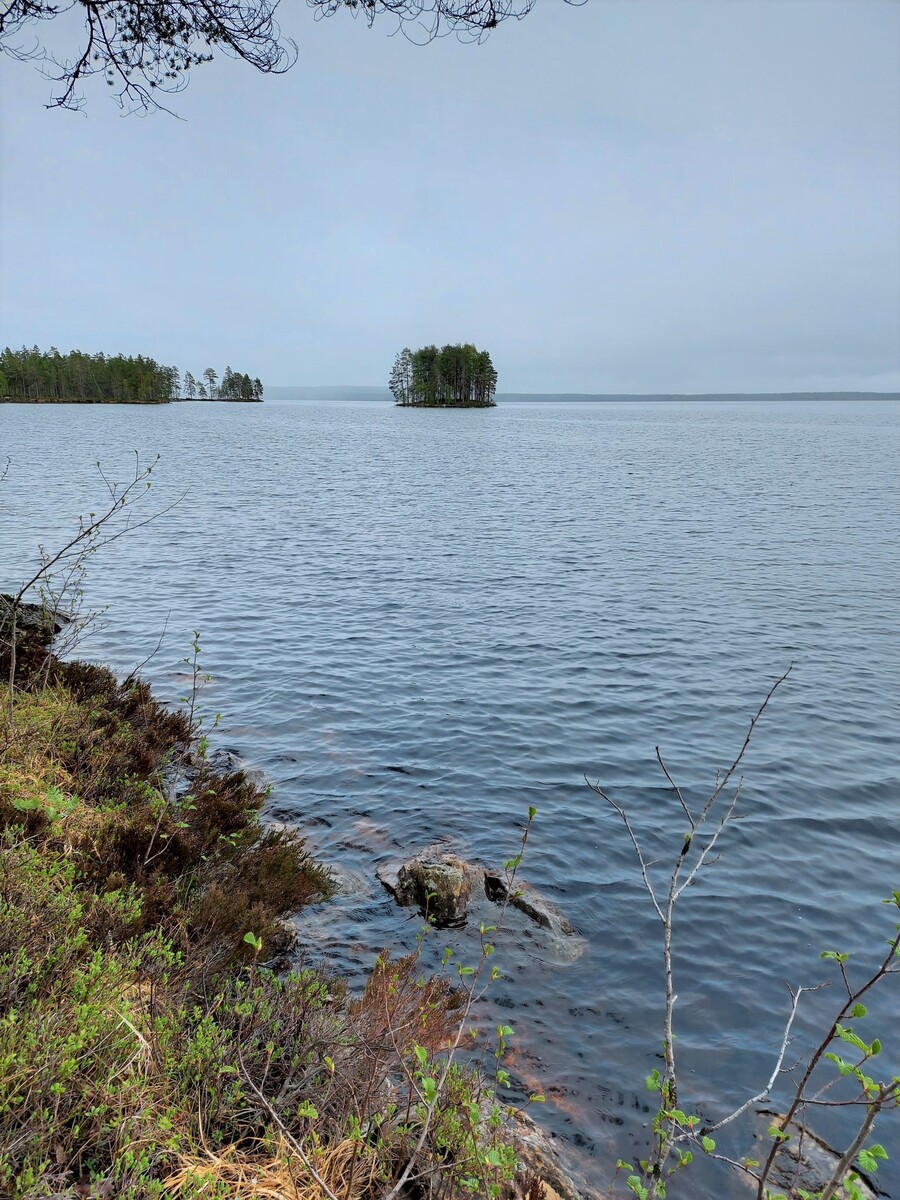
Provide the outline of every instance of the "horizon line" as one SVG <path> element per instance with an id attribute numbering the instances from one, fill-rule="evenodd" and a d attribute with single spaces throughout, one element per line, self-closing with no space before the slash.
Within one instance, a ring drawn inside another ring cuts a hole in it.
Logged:
<path id="1" fill-rule="evenodd" d="M 807 390 L 793 391 L 634 392 L 534 391 L 508 391 L 495 393 L 496 397 L 551 397 L 558 396 L 616 400 L 621 399 L 649 400 L 658 399 L 783 398 L 795 398 L 802 397 L 817 398 L 859 396 L 865 397 L 900 398 L 900 389 L 881 391 L 850 389 Z M 304 391 L 372 391 L 389 392 L 387 385 L 293 384 L 266 384 L 266 390 L 285 389 Z"/>

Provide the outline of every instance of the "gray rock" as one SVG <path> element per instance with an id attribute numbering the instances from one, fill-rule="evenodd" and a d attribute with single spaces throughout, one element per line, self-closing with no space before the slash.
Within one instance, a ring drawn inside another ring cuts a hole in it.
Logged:
<path id="1" fill-rule="evenodd" d="M 395 896 L 397 890 L 399 869 L 403 865 L 395 861 L 392 861 L 387 863 L 381 864 L 376 868 L 376 876 L 388 892 Z"/>
<path id="2" fill-rule="evenodd" d="M 371 894 L 371 884 L 362 873 L 331 862 L 320 861 L 320 865 L 328 870 L 336 895 L 360 897 Z"/>
<path id="3" fill-rule="evenodd" d="M 376 867 L 376 876 L 401 906 L 416 906 L 437 927 L 458 926 L 464 924 L 466 919 L 473 869 L 444 846 L 437 845 L 426 848 L 405 862 L 387 861 Z"/>
<path id="4" fill-rule="evenodd" d="M 15 620 L 17 634 L 36 633 L 49 641 L 56 634 L 60 632 L 72 621 L 72 617 L 65 613 L 53 610 L 41 604 L 20 602 L 16 609 Z M 14 596 L 7 594 L 0 594 L 0 636 L 5 634 L 8 638 L 12 627 Z"/>
<path id="5" fill-rule="evenodd" d="M 394 893 L 398 903 L 404 906 L 417 905 L 422 913 L 438 927 L 457 926 L 465 923 L 470 892 L 470 884 L 467 866 L 462 860 L 449 853 L 434 855 L 426 854 L 403 864 L 398 871 Z"/>
<path id="6" fill-rule="evenodd" d="M 249 767 L 234 750 L 220 746 L 207 755 L 202 755 L 189 748 L 185 748 L 183 753 L 175 754 L 170 761 L 163 766 L 160 775 L 164 788 L 179 799 L 193 790 L 199 776 L 203 773 L 211 773 L 224 776 L 240 773 L 244 775 L 248 782 L 261 792 L 267 792 L 268 782 L 262 770 Z"/>

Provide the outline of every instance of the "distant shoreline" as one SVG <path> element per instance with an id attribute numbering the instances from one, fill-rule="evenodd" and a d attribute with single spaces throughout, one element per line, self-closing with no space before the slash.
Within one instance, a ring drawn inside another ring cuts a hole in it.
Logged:
<path id="1" fill-rule="evenodd" d="M 613 394 L 591 393 L 510 393 L 498 394 L 498 400 L 529 402 L 545 400 L 554 400 L 558 402 L 639 402 L 732 401 L 736 402 L 759 401 L 836 400 L 900 400 L 900 392 L 774 392 L 770 393 L 640 393 Z"/>
<path id="2" fill-rule="evenodd" d="M 136 405 L 140 406 L 167 405 L 173 403 L 195 403 L 193 402 L 240 404 L 253 404 L 262 403 L 262 400 L 239 399 L 212 397 L 182 397 L 151 399 L 137 399 L 121 400 L 88 398 L 27 398 L 11 396 L 0 397 L 0 403 L 17 404 L 36 404 L 40 405 L 53 404 L 97 405 Z"/>
<path id="3" fill-rule="evenodd" d="M 869 392 L 832 391 L 828 392 L 700 393 L 496 393 L 496 403 L 653 403 L 718 402 L 877 401 L 900 401 L 900 392 Z M 388 388 L 376 386 L 304 386 L 270 385 L 265 389 L 269 403 L 314 402 L 381 402 L 395 404 Z"/>

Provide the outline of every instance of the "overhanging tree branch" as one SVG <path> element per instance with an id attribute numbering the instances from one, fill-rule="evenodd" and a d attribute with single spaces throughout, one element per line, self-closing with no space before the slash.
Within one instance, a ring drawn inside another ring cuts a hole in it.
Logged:
<path id="1" fill-rule="evenodd" d="M 165 109 L 158 97 L 183 91 L 192 68 L 209 61 L 219 49 L 269 75 L 288 71 L 298 58 L 297 43 L 283 35 L 275 16 L 281 0 L 0 0 L 0 50 L 16 60 L 37 62 L 45 75 L 57 85 L 48 106 L 77 110 L 83 103 L 79 90 L 84 79 L 102 74 L 121 106 L 139 110 Z M 480 41 L 505 21 L 522 19 L 534 9 L 537 0 L 306 0 L 317 19 L 344 12 L 363 17 L 370 25 L 390 19 L 409 40 L 422 43 L 450 33 L 466 41 Z M 68 12 L 80 14 L 85 25 L 82 46 L 67 56 L 48 51 L 38 36 L 28 37 L 30 27 Z M 567 5 L 579 6 L 587 0 L 563 0 Z"/>
<path id="2" fill-rule="evenodd" d="M 274 15 L 281 0 L 41 0 L 9 0 L 0 10 L 0 49 L 15 58 L 35 61 L 57 86 L 48 107 L 81 108 L 80 84 L 91 76 L 102 75 L 122 105 L 145 110 L 163 107 L 156 96 L 183 90 L 191 68 L 211 60 L 219 49 L 267 74 L 283 73 L 297 60 L 297 44 L 283 35 Z M 84 40 L 81 48 L 68 58 L 49 52 L 37 36 L 30 46 L 21 40 L 28 26 L 76 10 L 84 19 Z"/>

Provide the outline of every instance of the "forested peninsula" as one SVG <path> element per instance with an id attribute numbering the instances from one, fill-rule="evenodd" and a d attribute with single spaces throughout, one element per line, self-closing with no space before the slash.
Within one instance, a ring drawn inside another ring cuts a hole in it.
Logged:
<path id="1" fill-rule="evenodd" d="M 182 378 L 178 367 L 162 365 L 152 358 L 144 356 L 89 354 L 76 350 L 64 354 L 54 347 L 47 352 L 35 347 L 16 350 L 5 348 L 0 354 L 0 401 L 35 403 L 122 403 L 163 404 L 183 400 L 213 400 L 261 402 L 264 388 L 260 380 L 226 367 L 220 378 L 215 369 L 208 367 L 197 380 L 188 370 Z"/>
<path id="2" fill-rule="evenodd" d="M 488 352 L 479 350 L 472 344 L 448 344 L 440 349 L 432 345 L 413 351 L 405 347 L 396 357 L 389 379 L 389 387 L 397 404 L 406 407 L 488 407 L 495 405 L 497 374 Z"/>

